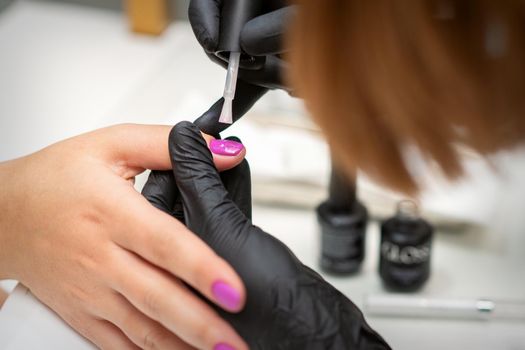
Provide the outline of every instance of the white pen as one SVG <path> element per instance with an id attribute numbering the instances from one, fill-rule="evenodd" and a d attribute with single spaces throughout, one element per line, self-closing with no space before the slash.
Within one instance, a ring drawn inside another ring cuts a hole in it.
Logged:
<path id="1" fill-rule="evenodd" d="M 365 313 L 375 316 L 394 317 L 437 318 L 481 320 L 500 319 L 525 322 L 525 300 L 496 300 L 479 298 L 451 298 L 429 297 L 419 297 L 391 294 L 389 295 L 369 295 L 365 296 L 364 309 Z"/>

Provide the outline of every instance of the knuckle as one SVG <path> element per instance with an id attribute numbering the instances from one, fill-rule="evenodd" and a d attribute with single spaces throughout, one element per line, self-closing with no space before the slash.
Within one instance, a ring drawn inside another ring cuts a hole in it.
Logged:
<path id="1" fill-rule="evenodd" d="M 188 270 L 190 274 L 189 278 L 190 278 L 198 285 L 200 285 L 206 282 L 206 276 L 208 275 L 209 267 L 210 266 L 214 266 L 209 264 L 196 262 L 193 258 L 188 258 L 187 264 L 188 266 Z"/>
<path id="2" fill-rule="evenodd" d="M 129 309 L 124 313 L 122 321 L 122 329 L 126 329 L 132 334 L 135 341 L 142 349 L 149 350 L 160 349 L 162 342 L 165 337 L 157 324 L 151 320 L 143 317 L 133 309 Z"/>
<path id="3" fill-rule="evenodd" d="M 120 321 L 124 329 L 134 330 L 141 329 L 139 328 L 138 327 L 139 321 L 137 315 L 137 314 L 134 309 L 130 308 L 123 310 Z"/>
<path id="4" fill-rule="evenodd" d="M 195 259 L 194 256 L 188 256 L 184 262 L 186 277 L 186 282 L 190 283 L 196 288 L 202 291 L 207 290 L 212 282 L 213 277 L 216 270 L 216 266 L 222 266 L 219 261 L 215 258 L 211 257 L 204 257 L 204 255 L 199 255 L 199 259 Z"/>
<path id="5" fill-rule="evenodd" d="M 153 289 L 149 289 L 144 292 L 143 301 L 145 308 L 149 314 L 153 315 L 157 319 L 161 312 L 162 308 L 161 304 L 162 298 L 158 291 L 157 291 Z"/>
<path id="6" fill-rule="evenodd" d="M 84 276 L 88 276 L 91 274 L 100 270 L 100 261 L 101 257 L 97 256 L 96 252 L 92 251 L 89 249 L 85 248 L 84 254 L 78 257 L 73 263 L 77 270 L 77 271 L 81 272 Z"/>
<path id="7" fill-rule="evenodd" d="M 77 315 L 73 318 L 68 320 L 68 322 L 75 330 L 81 334 L 86 338 L 100 347 L 102 343 L 100 337 L 101 339 L 99 332 L 96 331 L 95 320 L 87 320 L 82 317 Z"/>
<path id="8" fill-rule="evenodd" d="M 204 344 L 208 344 L 208 336 L 205 335 L 208 331 L 205 326 L 205 325 L 199 322 L 200 323 L 194 324 L 187 330 L 184 338 L 189 340 L 193 342 L 198 341 L 199 345 L 200 344 L 202 348 Z"/>
<path id="9" fill-rule="evenodd" d="M 204 344 L 215 344 L 215 333 L 214 328 L 212 325 L 205 323 L 200 323 L 196 325 L 195 325 L 193 329 L 192 335 L 194 339 L 197 339 Z"/>
<path id="10" fill-rule="evenodd" d="M 161 348 L 161 345 L 166 337 L 166 335 L 161 329 L 157 328 L 151 328 L 144 332 L 144 334 L 142 340 L 142 348 L 145 350 L 156 350 Z"/>
<path id="11" fill-rule="evenodd" d="M 64 287 L 64 294 L 68 300 L 83 308 L 88 308 L 92 300 L 92 295 L 82 287 L 78 285 L 69 285 L 66 287 Z"/>
<path id="12" fill-rule="evenodd" d="M 175 235 L 169 234 L 164 234 L 159 237 L 152 245 L 151 243 L 152 254 L 159 263 L 165 268 L 169 267 L 174 257 L 174 253 L 172 253 L 177 251 L 176 246 L 176 239 Z"/>

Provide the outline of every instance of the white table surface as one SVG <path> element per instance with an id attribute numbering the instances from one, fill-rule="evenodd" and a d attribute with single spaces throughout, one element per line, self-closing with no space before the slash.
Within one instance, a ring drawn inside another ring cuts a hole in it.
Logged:
<path id="1" fill-rule="evenodd" d="M 27 154 L 58 140 L 110 124 L 127 122 L 172 124 L 180 119 L 193 119 L 209 105 L 222 91 L 224 71 L 210 63 L 197 45 L 187 24 L 172 25 L 160 39 L 134 35 L 128 32 L 122 14 L 87 7 L 40 1 L 25 1 L 21 0 L 0 15 L 0 161 Z M 480 297 L 525 299 L 525 215 L 525 157 L 522 151 L 497 158 L 500 177 L 493 176 L 478 160 L 469 164 L 471 182 L 444 186 L 424 194 L 423 199 L 428 207 L 475 221 L 484 226 L 461 232 L 437 232 L 433 254 L 433 272 L 428 284 L 417 295 L 456 297 Z M 368 318 L 370 322 L 396 349 L 525 349 L 525 323 Z M 90 349 L 91 345 L 86 342 L 36 299 L 23 286 L 19 286 L 10 296 L 0 312 L 0 350 L 36 349 Z M 254 219 L 256 223 L 282 240 L 307 264 L 316 268 L 319 248 L 318 231 L 314 213 L 310 210 L 297 210 L 264 206 L 254 206 Z M 360 305 L 366 293 L 385 293 L 376 272 L 378 252 L 378 224 L 371 222 L 367 238 L 367 256 L 361 273 L 353 277 L 327 279 Z M 245 139 L 252 164 L 263 163 L 256 143 Z M 281 97 L 269 96 L 265 104 L 281 103 Z M 243 127 L 239 126 L 231 132 L 243 132 Z"/>

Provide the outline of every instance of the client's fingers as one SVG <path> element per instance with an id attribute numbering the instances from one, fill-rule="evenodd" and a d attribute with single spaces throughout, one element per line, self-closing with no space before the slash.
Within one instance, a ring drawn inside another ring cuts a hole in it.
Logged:
<path id="1" fill-rule="evenodd" d="M 116 223 L 114 241 L 119 245 L 135 253 L 149 262 L 178 277 L 195 288 L 206 297 L 228 311 L 240 311 L 245 303 L 245 291 L 241 279 L 229 264 L 221 258 L 206 244 L 179 221 L 155 208 L 143 197 L 135 193 L 123 199 L 127 204 L 118 221 L 123 224 Z"/>
<path id="2" fill-rule="evenodd" d="M 104 319 L 108 320 L 114 324 L 136 345 L 142 349 L 148 350 L 159 349 L 172 349 L 189 350 L 194 348 L 183 341 L 178 337 L 159 323 L 148 317 L 138 310 L 124 297 L 120 294 L 115 292 L 112 299 L 111 297 L 99 316 Z"/>
<path id="3" fill-rule="evenodd" d="M 98 319 L 91 319 L 84 322 L 89 323 L 89 327 L 79 328 L 74 328 L 80 331 L 81 334 L 92 341 L 99 349 L 104 350 L 122 349 L 123 350 L 140 350 L 140 348 L 133 343 L 120 329 L 113 324 L 107 321 Z"/>
<path id="4" fill-rule="evenodd" d="M 98 145 L 103 144 L 106 146 L 96 148 L 105 150 L 104 155 L 110 163 L 114 163 L 116 169 L 128 169 L 120 172 L 130 178 L 136 175 L 145 169 L 163 170 L 167 170 L 171 169 L 171 163 L 168 148 L 168 138 L 172 126 L 154 125 L 122 124 L 98 130 L 93 132 L 98 134 L 97 141 Z M 232 168 L 241 162 L 245 154 L 244 148 L 234 154 L 222 154 L 216 153 L 217 159 L 216 167 L 220 171 Z M 207 137 L 208 142 L 211 142 L 212 137 Z"/>
<path id="5" fill-rule="evenodd" d="M 125 297 L 135 307 L 150 318 L 156 320 L 185 342 L 200 349 L 211 350 L 219 344 L 228 344 L 236 349 L 247 349 L 246 344 L 227 322 L 222 319 L 210 306 L 188 289 L 185 285 L 172 275 L 147 263 L 135 255 L 122 249 L 117 249 L 116 256 L 127 268 L 112 272 L 115 282 L 114 288 Z M 162 339 L 166 334 L 152 324 L 145 324 L 157 339 L 157 342 L 163 341 L 167 343 L 177 341 L 173 339 Z"/>

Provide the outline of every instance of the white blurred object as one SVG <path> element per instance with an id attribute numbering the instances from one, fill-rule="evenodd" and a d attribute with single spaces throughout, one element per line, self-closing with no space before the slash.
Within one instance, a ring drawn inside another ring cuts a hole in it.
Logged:
<path id="1" fill-rule="evenodd" d="M 39 349 L 68 350 L 72 349 L 79 350 L 95 350 L 96 348 L 72 329 L 60 318 L 43 304 L 39 302 L 25 286 L 19 284 L 7 300 L 0 312 L 0 349 L 5 350 L 28 350 Z"/>
<path id="2" fill-rule="evenodd" d="M 525 322 L 525 300 L 495 300 L 484 298 L 448 298 L 411 296 L 407 295 L 384 294 L 382 295 L 366 295 L 364 303 L 364 312 L 370 315 L 384 317 L 399 317 L 441 319 L 493 320 L 502 320 L 518 322 Z"/>

